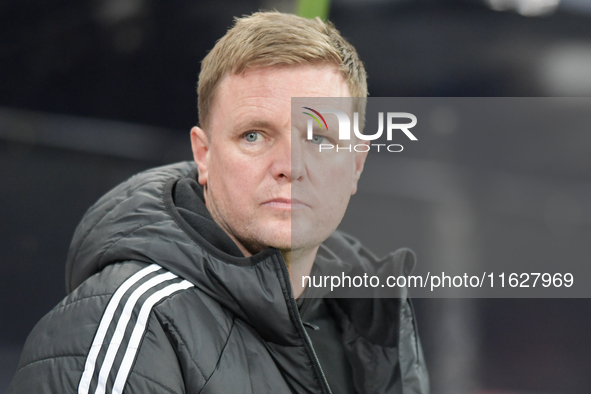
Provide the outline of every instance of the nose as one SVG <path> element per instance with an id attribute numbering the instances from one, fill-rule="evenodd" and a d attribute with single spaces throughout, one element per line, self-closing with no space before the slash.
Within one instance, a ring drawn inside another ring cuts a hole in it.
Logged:
<path id="1" fill-rule="evenodd" d="M 277 142 L 272 169 L 273 176 L 278 180 L 285 180 L 289 182 L 293 182 L 301 179 L 304 173 L 304 169 L 302 155 L 302 147 L 296 136 L 299 133 L 291 133 L 280 141 Z"/>

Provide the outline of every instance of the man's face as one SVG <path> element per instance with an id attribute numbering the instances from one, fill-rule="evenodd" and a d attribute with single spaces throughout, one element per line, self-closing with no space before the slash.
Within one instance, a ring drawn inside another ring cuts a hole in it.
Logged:
<path id="1" fill-rule="evenodd" d="M 355 192 L 366 154 L 360 153 L 343 153 L 326 155 L 318 152 L 318 146 L 306 139 L 305 121 L 299 126 L 295 121 L 292 129 L 291 97 L 348 97 L 350 93 L 347 85 L 335 65 L 314 65 L 255 68 L 238 75 L 226 75 L 218 85 L 207 132 L 196 127 L 191 131 L 192 146 L 199 173 L 199 183 L 205 186 L 206 204 L 215 221 L 233 238 L 248 256 L 271 246 L 285 251 L 316 247 L 332 233 L 341 221 L 350 197 Z"/>

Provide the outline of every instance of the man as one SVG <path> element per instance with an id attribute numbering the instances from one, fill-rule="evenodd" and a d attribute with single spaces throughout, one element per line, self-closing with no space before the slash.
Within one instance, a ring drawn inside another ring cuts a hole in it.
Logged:
<path id="1" fill-rule="evenodd" d="M 198 87 L 200 126 L 190 130 L 195 163 L 181 163 L 140 173 L 105 195 L 86 213 L 73 238 L 67 266 L 68 297 L 42 319 L 29 336 L 9 393 L 423 393 L 429 391 L 425 367 L 409 304 L 406 299 L 328 299 L 300 297 L 305 290 L 298 278 L 320 268 L 351 270 L 352 264 L 370 271 L 380 263 L 351 237 L 335 232 L 363 169 L 365 153 L 320 157 L 315 145 L 323 136 L 308 141 L 304 129 L 292 126 L 291 97 L 366 97 L 365 71 L 354 50 L 331 25 L 278 13 L 257 13 L 239 20 L 203 61 Z M 402 251 L 392 256 L 388 263 L 406 268 L 413 264 L 411 252 Z"/>

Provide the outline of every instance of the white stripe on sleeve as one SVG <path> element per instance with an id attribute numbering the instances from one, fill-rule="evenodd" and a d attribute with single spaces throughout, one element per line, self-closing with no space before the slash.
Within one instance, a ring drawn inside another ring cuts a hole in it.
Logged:
<path id="1" fill-rule="evenodd" d="M 98 383 L 95 394 L 104 394 L 106 390 L 106 384 L 116 356 L 120 346 L 133 311 L 138 300 L 141 296 L 154 287 L 163 282 L 176 278 L 178 277 L 169 271 L 152 278 L 144 283 L 135 290 L 128 299 L 122 312 L 111 340 L 109 346 L 99 373 Z"/>
<path id="2" fill-rule="evenodd" d="M 97 357 L 103 344 L 103 342 L 116 310 L 124 294 L 136 283 L 144 277 L 162 268 L 158 264 L 153 264 L 137 272 L 122 283 L 111 298 L 103 315 L 100 322 L 85 363 L 85 368 L 80 381 L 78 389 L 78 394 L 88 394 L 90 385 L 95 368 Z"/>

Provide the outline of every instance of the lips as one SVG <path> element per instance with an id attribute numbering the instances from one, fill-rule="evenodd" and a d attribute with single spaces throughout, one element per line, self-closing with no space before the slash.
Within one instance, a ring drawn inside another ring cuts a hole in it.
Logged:
<path id="1" fill-rule="evenodd" d="M 282 209 L 297 209 L 302 208 L 309 207 L 307 204 L 299 200 L 295 199 L 278 197 L 266 201 L 261 205 Z"/>

